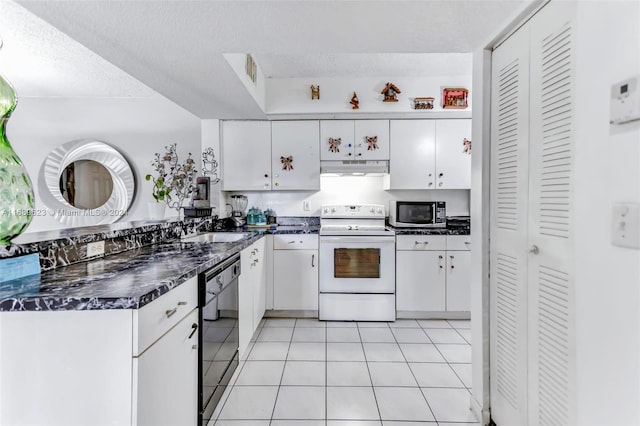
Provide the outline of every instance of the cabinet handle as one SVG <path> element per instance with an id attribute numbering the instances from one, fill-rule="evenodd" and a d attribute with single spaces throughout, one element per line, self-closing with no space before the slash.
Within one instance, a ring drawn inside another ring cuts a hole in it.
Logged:
<path id="1" fill-rule="evenodd" d="M 168 318 L 169 318 L 177 312 L 177 308 L 172 308 L 174 309 L 166 310 L 165 313 L 167 317 Z"/>
<path id="2" fill-rule="evenodd" d="M 443 269 L 442 261 L 443 257 L 444 256 L 440 255 L 438 256 L 439 260 L 439 268 L 442 269 Z"/>
<path id="3" fill-rule="evenodd" d="M 188 337 L 190 340 L 196 332 L 198 328 L 198 324 L 194 323 L 192 325 L 192 330 Z"/>
<path id="4" fill-rule="evenodd" d="M 441 182 L 437 185 L 441 187 L 443 184 L 442 182 Z"/>
<path id="5" fill-rule="evenodd" d="M 529 252 L 535 255 L 539 254 L 539 249 L 537 245 L 534 245 L 530 248 Z"/>
<path id="6" fill-rule="evenodd" d="M 471 243 L 467 241 L 465 241 L 464 244 L 466 245 L 470 245 Z"/>
<path id="7" fill-rule="evenodd" d="M 429 182 L 428 185 L 428 186 L 432 186 L 433 184 L 433 182 Z"/>
<path id="8" fill-rule="evenodd" d="M 295 244 L 295 241 L 289 241 L 288 244 Z"/>
<path id="9" fill-rule="evenodd" d="M 188 302 L 184 301 L 179 301 L 178 304 L 178 306 L 184 306 L 188 304 Z"/>
<path id="10" fill-rule="evenodd" d="M 311 265 L 313 267 L 315 267 L 314 262 L 315 258 L 315 254 L 312 254 Z"/>
<path id="11" fill-rule="evenodd" d="M 427 241 L 421 242 L 417 241 L 416 240 L 414 244 L 417 245 L 422 244 L 426 245 L 430 243 Z"/>
<path id="12" fill-rule="evenodd" d="M 198 345 L 192 345 L 192 349 L 195 350 L 199 349 L 198 348 Z"/>
<path id="13" fill-rule="evenodd" d="M 451 261 L 451 265 L 450 268 L 453 269 L 454 269 L 454 263 L 453 265 L 454 256 L 451 255 L 450 257 Z"/>
<path id="14" fill-rule="evenodd" d="M 443 173 L 439 173 L 438 176 L 439 177 L 443 177 Z"/>

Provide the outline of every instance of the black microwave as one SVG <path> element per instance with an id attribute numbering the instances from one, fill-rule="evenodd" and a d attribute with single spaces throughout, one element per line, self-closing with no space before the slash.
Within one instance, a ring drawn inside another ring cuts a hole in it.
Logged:
<path id="1" fill-rule="evenodd" d="M 390 200 L 389 220 L 389 224 L 396 227 L 428 227 L 433 228 L 446 227 L 446 203 L 441 201 L 398 201 Z"/>

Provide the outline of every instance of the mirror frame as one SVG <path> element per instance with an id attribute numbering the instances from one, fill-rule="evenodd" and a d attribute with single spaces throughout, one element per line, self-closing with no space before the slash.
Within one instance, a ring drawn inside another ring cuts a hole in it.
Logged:
<path id="1" fill-rule="evenodd" d="M 38 180 L 39 197 L 48 208 L 48 213 L 62 223 L 71 227 L 96 225 L 114 223 L 125 215 L 133 200 L 135 189 L 135 179 L 134 174 L 128 162 L 123 155 L 110 145 L 98 140 L 87 139 L 68 142 L 54 149 L 45 159 L 41 167 Z M 95 209 L 80 209 L 68 203 L 61 194 L 59 186 L 60 176 L 68 165 L 79 160 L 90 160 L 98 162 L 110 172 L 113 182 L 113 189 L 111 195 L 105 204 Z"/>

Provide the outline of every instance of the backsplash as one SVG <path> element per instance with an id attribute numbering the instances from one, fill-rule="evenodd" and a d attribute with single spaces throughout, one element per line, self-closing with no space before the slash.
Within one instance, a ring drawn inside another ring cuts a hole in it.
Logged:
<path id="1" fill-rule="evenodd" d="M 87 255 L 87 244 L 98 241 L 105 241 L 104 250 L 105 256 L 153 244 L 161 243 L 178 238 L 182 235 L 213 230 L 217 222 L 213 216 L 205 218 L 186 218 L 182 220 L 168 220 L 160 222 L 153 222 L 145 221 L 77 228 L 66 230 L 47 231 L 25 234 L 16 239 L 14 244 L 7 246 L 0 246 L 0 259 L 20 256 L 33 253 L 39 253 L 41 270 L 45 271 L 85 261 L 89 259 Z"/>

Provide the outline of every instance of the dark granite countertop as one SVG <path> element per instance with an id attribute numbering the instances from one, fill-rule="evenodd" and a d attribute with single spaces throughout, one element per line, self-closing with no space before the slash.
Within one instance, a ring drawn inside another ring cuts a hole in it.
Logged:
<path id="1" fill-rule="evenodd" d="M 459 229 L 439 228 L 400 228 L 387 225 L 388 229 L 394 231 L 396 235 L 470 235 L 470 229 L 468 228 Z"/>
<path id="2" fill-rule="evenodd" d="M 232 243 L 182 243 L 178 240 L 141 247 L 96 259 L 59 268 L 14 280 L 0 283 L 0 311 L 98 310 L 105 309 L 137 309 L 147 304 L 201 272 L 237 253 L 266 234 L 307 234 L 318 233 L 320 226 L 281 226 L 272 230 L 250 230 L 251 237 Z"/>

